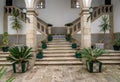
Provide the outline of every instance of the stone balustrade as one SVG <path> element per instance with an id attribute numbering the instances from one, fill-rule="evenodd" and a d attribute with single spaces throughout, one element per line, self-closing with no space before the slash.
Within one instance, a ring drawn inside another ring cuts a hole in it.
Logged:
<path id="1" fill-rule="evenodd" d="M 4 13 L 8 15 L 13 15 L 13 11 L 18 11 L 19 14 L 19 18 L 23 21 L 25 22 L 26 20 L 26 14 L 24 13 L 23 12 L 21 9 L 15 6 L 5 6 L 4 9 Z"/>

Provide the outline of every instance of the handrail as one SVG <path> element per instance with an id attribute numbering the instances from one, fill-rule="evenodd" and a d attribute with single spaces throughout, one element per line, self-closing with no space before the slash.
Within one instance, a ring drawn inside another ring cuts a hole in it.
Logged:
<path id="1" fill-rule="evenodd" d="M 49 34 L 48 31 L 49 30 L 48 27 L 47 23 L 42 20 L 43 19 L 37 18 L 37 27 L 38 31 L 39 31 L 44 34 L 47 35 L 45 34 Z"/>
<path id="2" fill-rule="evenodd" d="M 111 5 L 105 5 L 103 6 L 95 7 L 91 16 L 91 22 L 95 21 L 96 19 L 103 15 L 107 14 L 111 14 L 113 11 L 113 6 Z M 80 25 L 81 27 L 80 17 L 78 18 L 74 21 L 71 23 L 74 25 L 67 27 L 67 34 L 71 34 L 72 35 L 80 31 L 81 29 Z"/>
<path id="3" fill-rule="evenodd" d="M 22 21 L 26 22 L 26 14 L 23 13 L 21 9 L 15 6 L 5 6 L 4 9 L 4 13 L 8 15 L 12 15 L 14 10 L 18 11 L 19 13 L 19 17 Z"/>
<path id="4" fill-rule="evenodd" d="M 92 23 L 94 21 L 101 16 L 107 14 L 111 14 L 113 11 L 113 6 L 111 5 L 103 5 L 105 6 L 100 6 L 95 9 L 92 14 L 91 19 Z"/>
<path id="5" fill-rule="evenodd" d="M 21 9 L 15 6 L 6 6 L 5 5 L 4 10 L 5 15 L 10 16 L 8 15 L 12 15 L 14 10 L 18 11 L 19 12 L 19 16 L 18 16 L 22 21 L 26 22 L 26 14 L 23 13 Z M 41 19 L 37 17 L 37 30 L 43 34 L 45 34 L 46 35 L 51 33 L 51 28 L 49 27 L 48 29 L 48 24 L 44 21 Z"/>
<path id="6" fill-rule="evenodd" d="M 78 18 L 72 22 L 73 25 L 69 27 L 67 27 L 67 34 L 71 34 L 72 35 L 77 32 L 77 31 L 81 29 L 80 26 L 81 22 L 80 21 L 80 17 Z"/>

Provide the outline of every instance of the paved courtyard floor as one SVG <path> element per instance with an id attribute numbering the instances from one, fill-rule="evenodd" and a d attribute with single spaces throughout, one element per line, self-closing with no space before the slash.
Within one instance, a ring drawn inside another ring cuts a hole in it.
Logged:
<path id="1" fill-rule="evenodd" d="M 16 77 L 14 81 L 12 82 L 120 82 L 120 65 L 113 65 L 111 66 L 103 66 L 103 70 L 102 73 L 90 73 L 86 70 L 84 66 L 40 66 L 34 67 L 34 68 L 30 70 L 25 73 L 19 73 L 15 74 Z M 0 82 L 5 82 L 5 79 L 9 77 L 12 73 L 12 72 L 10 69 L 2 79 Z"/>

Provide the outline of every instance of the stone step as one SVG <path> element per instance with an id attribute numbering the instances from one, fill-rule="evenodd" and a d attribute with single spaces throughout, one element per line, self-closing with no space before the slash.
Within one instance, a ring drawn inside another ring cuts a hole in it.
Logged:
<path id="1" fill-rule="evenodd" d="M 84 64 L 80 61 L 37 61 L 36 60 L 35 65 L 81 65 Z"/>
<path id="2" fill-rule="evenodd" d="M 66 53 L 70 54 L 68 53 L 75 53 L 75 51 L 62 51 L 58 50 L 60 51 L 43 51 L 43 54 L 56 54 L 61 53 L 59 54 L 63 53 L 62 54 Z"/>
<path id="3" fill-rule="evenodd" d="M 52 47 L 71 47 L 71 45 L 46 45 L 49 47 L 47 48 Z"/>
<path id="4" fill-rule="evenodd" d="M 75 55 L 75 53 L 51 53 L 47 54 L 43 54 L 44 57 L 74 57 Z"/>
<path id="5" fill-rule="evenodd" d="M 35 59 L 38 61 L 78 61 L 76 60 L 80 61 L 79 57 L 78 59 L 74 57 L 45 57 L 41 59 Z"/>
<path id="6" fill-rule="evenodd" d="M 50 47 L 52 48 L 48 48 L 44 50 L 72 50 L 72 47 L 59 47 L 61 48 L 57 47 L 58 48 Z"/>
<path id="7" fill-rule="evenodd" d="M 55 42 L 57 43 L 53 42 L 55 43 L 48 43 L 48 45 L 71 45 L 71 43 L 67 42 L 61 42 L 63 43 Z"/>
<path id="8" fill-rule="evenodd" d="M 13 64 L 11 62 L 5 61 L 4 62 L 0 62 L 0 66 L 11 66 Z"/>
<path id="9" fill-rule="evenodd" d="M 97 59 L 102 60 L 120 60 L 120 56 L 108 56 L 104 57 L 100 57 Z"/>
<path id="10" fill-rule="evenodd" d="M 116 60 L 116 61 L 111 60 L 107 61 L 108 60 L 104 61 L 101 60 L 102 63 L 106 65 L 120 65 L 120 60 Z"/>
<path id="11" fill-rule="evenodd" d="M 64 53 L 68 52 L 68 53 L 72 52 L 76 52 L 76 50 L 71 50 L 73 49 L 67 50 L 54 50 L 48 49 L 46 50 L 47 49 L 43 50 L 43 53 L 46 52 L 44 53 L 49 52 L 47 53 L 52 52 L 50 53 L 54 52 L 52 53 L 59 52 L 57 53 L 61 52 L 59 53 L 63 52 L 61 53 L 66 52 Z"/>

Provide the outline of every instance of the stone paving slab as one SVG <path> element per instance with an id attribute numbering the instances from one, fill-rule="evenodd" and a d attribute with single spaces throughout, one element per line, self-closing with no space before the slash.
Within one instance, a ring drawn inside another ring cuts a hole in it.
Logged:
<path id="1" fill-rule="evenodd" d="M 90 73 L 86 70 L 85 66 L 36 66 L 33 68 L 29 70 L 25 73 L 16 73 L 15 75 L 16 77 L 14 81 L 12 82 L 120 82 L 120 65 L 113 65 L 109 66 L 103 66 L 103 69 L 102 73 Z M 0 82 L 5 82 L 6 79 L 12 74 L 13 74 L 12 72 L 12 68 L 10 67 L 6 67 L 9 68 L 6 74 L 2 79 L 1 81 L 0 79 Z"/>

